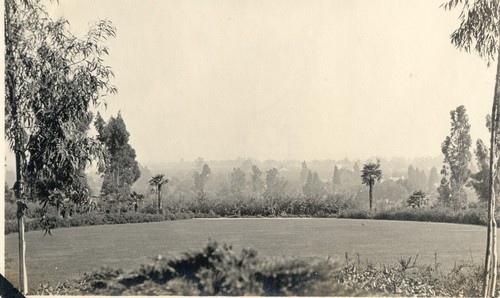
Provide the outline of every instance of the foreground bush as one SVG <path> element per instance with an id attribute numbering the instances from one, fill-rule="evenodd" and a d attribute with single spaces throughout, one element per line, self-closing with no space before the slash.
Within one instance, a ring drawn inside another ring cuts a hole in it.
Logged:
<path id="1" fill-rule="evenodd" d="M 107 268 L 88 274 L 77 280 L 67 281 L 55 287 L 40 285 L 36 295 L 198 295 L 239 296 L 244 295 L 267 296 L 408 296 L 429 297 L 433 296 L 472 297 L 480 297 L 482 284 L 482 266 L 475 264 L 459 264 L 449 271 L 442 271 L 437 260 L 432 266 L 421 266 L 417 263 L 418 255 L 414 259 L 399 258 L 395 265 L 374 265 L 368 261 L 352 260 L 346 255 L 345 265 L 341 266 L 329 260 L 320 259 L 274 258 L 258 258 L 256 250 L 244 249 L 239 253 L 235 252 L 231 246 L 211 242 L 198 252 L 187 253 L 176 259 L 163 259 L 160 255 L 154 262 L 131 271 Z"/>
<path id="2" fill-rule="evenodd" d="M 211 242 L 200 251 L 192 253 L 186 253 L 180 258 L 167 260 L 160 257 L 153 263 L 128 272 L 121 270 L 105 269 L 83 276 L 80 280 L 66 282 L 62 285 L 55 288 L 45 285 L 40 286 L 37 294 L 63 294 L 80 295 L 84 294 L 99 295 L 229 295 L 233 296 L 250 295 L 332 296 L 350 296 L 361 293 L 357 290 L 350 290 L 336 281 L 340 273 L 340 268 L 330 261 L 313 261 L 294 259 L 262 259 L 257 256 L 257 252 L 251 249 L 243 249 L 240 253 L 236 253 L 231 246 Z"/>
<path id="3" fill-rule="evenodd" d="M 367 261 L 362 263 L 359 259 L 355 261 L 349 259 L 346 254 L 346 265 L 341 272 L 340 282 L 345 285 L 354 290 L 361 290 L 373 293 L 385 293 L 382 295 L 410 296 L 427 297 L 436 296 L 441 297 L 445 296 L 452 297 L 481 297 L 483 269 L 482 265 L 470 263 L 457 264 L 449 271 L 441 270 L 437 261 L 434 265 L 426 265 L 422 266 L 417 264 L 418 254 L 414 259 L 410 258 L 406 259 L 402 258 L 398 259 L 399 263 L 395 266 L 381 265 L 375 265 Z M 497 280 L 497 289 L 500 289 L 500 281 Z M 498 290 L 496 297 L 500 294 Z"/>

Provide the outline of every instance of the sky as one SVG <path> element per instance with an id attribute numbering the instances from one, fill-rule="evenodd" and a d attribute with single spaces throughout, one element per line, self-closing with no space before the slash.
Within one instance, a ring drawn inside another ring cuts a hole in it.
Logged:
<path id="1" fill-rule="evenodd" d="M 475 54 L 460 52 L 451 44 L 449 36 L 459 24 L 458 11 L 446 11 L 440 7 L 442 1 L 420 0 L 277 1 L 215 0 L 202 1 L 70 0 L 61 0 L 48 5 L 52 17 L 63 16 L 70 22 L 71 31 L 82 36 L 91 21 L 107 18 L 117 27 L 117 37 L 109 41 L 110 54 L 105 61 L 115 71 L 114 83 L 120 92 L 107 100 L 108 108 L 99 110 L 106 120 L 120 111 L 130 133 L 130 142 L 137 154 L 137 160 L 144 165 L 167 161 L 192 160 L 199 156 L 207 160 L 220 160 L 247 157 L 257 159 L 336 159 L 347 158 L 439 156 L 441 144 L 450 130 L 450 111 L 465 104 L 469 118 L 473 140 L 480 137 L 487 141 L 485 118 L 491 107 L 495 71 Z"/>

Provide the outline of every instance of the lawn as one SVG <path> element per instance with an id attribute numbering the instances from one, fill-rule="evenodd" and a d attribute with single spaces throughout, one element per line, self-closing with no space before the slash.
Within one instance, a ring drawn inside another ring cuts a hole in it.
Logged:
<path id="1" fill-rule="evenodd" d="M 76 278 L 87 272 L 105 266 L 128 269 L 147 262 L 158 255 L 173 256 L 185 251 L 201 248 L 209 239 L 233 244 L 237 250 L 243 247 L 253 247 L 263 256 L 335 257 L 343 262 L 346 252 L 354 259 L 357 253 L 364 260 L 386 264 L 397 264 L 397 258 L 419 255 L 418 264 L 434 265 L 436 253 L 441 267 L 451 268 L 455 263 L 468 261 L 481 262 L 484 254 L 486 227 L 454 224 L 372 220 L 301 218 L 274 219 L 263 218 L 259 219 L 195 219 L 153 223 L 95 226 L 53 230 L 52 235 L 43 237 L 42 231 L 26 232 L 27 246 L 27 264 L 30 289 L 35 289 L 38 283 L 47 282 L 56 284 L 70 278 Z M 16 285 L 18 277 L 17 252 L 17 234 L 5 235 L 6 277 Z"/>

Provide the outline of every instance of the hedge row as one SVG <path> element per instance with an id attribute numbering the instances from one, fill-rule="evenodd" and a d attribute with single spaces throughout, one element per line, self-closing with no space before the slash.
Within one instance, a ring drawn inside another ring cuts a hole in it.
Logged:
<path id="1" fill-rule="evenodd" d="M 394 220 L 413 221 L 440 222 L 465 224 L 480 225 L 487 225 L 487 210 L 484 208 L 477 208 L 473 208 L 461 210 L 452 210 L 445 208 L 421 209 L 417 208 L 413 209 L 383 210 L 378 212 L 373 215 L 372 219 Z"/>
<path id="2" fill-rule="evenodd" d="M 114 212 L 108 213 L 102 213 L 94 212 L 82 214 L 75 213 L 71 218 L 60 218 L 54 211 L 46 218 L 50 218 L 50 223 L 53 228 L 113 224 L 155 222 L 178 219 L 224 217 L 330 217 L 341 218 L 395 220 L 411 221 L 442 222 L 481 225 L 487 225 L 487 210 L 483 205 L 461 210 L 454 210 L 442 207 L 432 208 L 403 208 L 387 210 L 378 210 L 370 211 L 361 208 L 354 202 L 345 199 L 339 196 L 330 196 L 323 198 L 313 199 L 304 197 L 271 199 L 249 197 L 234 199 L 207 198 L 202 200 L 182 202 L 168 201 L 164 207 L 164 214 L 158 214 L 155 205 L 146 205 L 140 208 L 137 213 L 132 211 L 119 213 Z M 41 207 L 33 202 L 24 227 L 27 231 L 44 229 L 40 221 Z M 13 215 L 15 204 L 6 204 L 6 211 L 5 234 L 17 232 L 17 221 Z"/>
<path id="3" fill-rule="evenodd" d="M 155 214 L 133 213 L 132 212 L 120 214 L 116 213 L 104 214 L 97 213 L 75 214 L 71 218 L 51 217 L 50 222 L 52 228 L 63 228 L 83 226 L 104 225 L 114 224 L 137 223 L 157 222 L 193 218 L 193 214 L 187 213 L 178 213 L 174 214 L 170 213 L 162 214 Z M 44 227 L 39 219 L 28 218 L 25 222 L 25 231 L 42 230 Z M 18 231 L 18 225 L 17 220 L 6 220 L 5 225 L 5 234 L 13 233 Z"/>

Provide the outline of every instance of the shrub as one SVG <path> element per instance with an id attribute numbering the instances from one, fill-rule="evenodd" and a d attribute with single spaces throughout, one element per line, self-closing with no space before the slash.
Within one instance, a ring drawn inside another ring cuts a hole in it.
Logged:
<path id="1" fill-rule="evenodd" d="M 164 259 L 160 256 L 153 263 L 128 272 L 106 268 L 84 276 L 80 279 L 75 281 L 68 281 L 55 288 L 45 285 L 39 289 L 38 294 L 60 293 L 78 295 L 84 294 L 101 295 L 228 295 L 232 296 L 251 295 L 317 295 L 346 296 L 355 294 L 359 291 L 350 290 L 334 281 L 341 269 L 332 262 L 291 259 L 262 259 L 257 257 L 257 252 L 252 249 L 244 249 L 239 253 L 235 252 L 230 245 L 221 245 L 215 242 L 211 242 L 198 252 L 187 253 L 176 259 Z"/>
<path id="2" fill-rule="evenodd" d="M 440 207 L 438 208 L 406 208 L 380 211 L 374 214 L 372 218 L 377 219 L 394 220 L 417 221 L 442 222 L 481 225 L 486 225 L 487 221 L 487 214 L 485 209 L 481 208 L 473 208 L 461 210 L 452 210 L 448 208 Z"/>
<path id="3" fill-rule="evenodd" d="M 411 258 L 404 262 L 399 258 L 399 266 L 393 266 L 389 264 L 381 265 L 375 265 L 369 262 L 353 261 L 346 255 L 346 265 L 342 271 L 338 281 L 352 289 L 363 290 L 372 293 L 383 293 L 384 295 L 413 296 L 425 297 L 436 296 L 467 297 L 476 297 L 481 296 L 482 278 L 483 269 L 481 265 L 464 263 L 455 265 L 455 267 L 448 272 L 444 272 L 440 270 L 437 264 L 433 266 L 425 265 L 423 266 L 416 264 L 416 258 L 409 267 Z"/>

